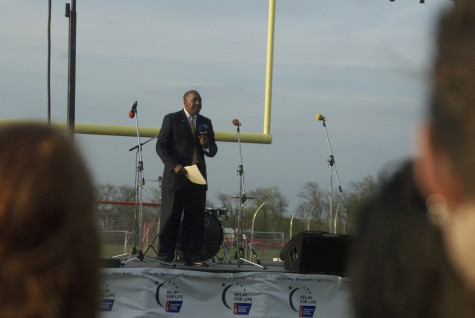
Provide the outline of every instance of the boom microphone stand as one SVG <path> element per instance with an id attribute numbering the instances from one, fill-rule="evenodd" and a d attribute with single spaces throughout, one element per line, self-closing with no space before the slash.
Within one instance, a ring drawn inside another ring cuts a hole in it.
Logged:
<path id="1" fill-rule="evenodd" d="M 146 142 L 142 143 L 140 141 L 139 122 L 137 108 L 137 101 L 135 101 L 129 114 L 130 119 L 136 117 L 137 144 L 138 145 L 128 150 L 131 151 L 137 148 L 136 155 L 136 166 L 134 198 L 135 209 L 134 218 L 134 223 L 132 232 L 133 244 L 132 249 L 130 253 L 114 256 L 112 258 L 119 258 L 126 257 L 126 259 L 120 263 L 124 265 L 134 261 L 144 261 L 145 256 L 141 248 L 137 249 L 137 245 L 139 240 L 141 241 L 143 237 L 142 229 L 143 225 L 143 205 L 142 194 L 145 183 L 143 168 L 142 151 L 142 146 L 157 137 L 152 138 Z M 156 259 L 146 258 L 149 260 L 159 262 Z"/>
<path id="2" fill-rule="evenodd" d="M 342 189 L 340 183 L 336 166 L 336 163 L 332 151 L 329 139 L 327 130 L 326 125 L 327 118 L 320 114 L 317 114 L 316 119 L 320 121 L 322 121 L 325 132 L 327 142 L 330 154 L 328 161 L 330 168 L 330 177 L 329 200 L 330 217 L 334 216 L 333 215 L 332 207 L 333 199 L 332 190 L 333 192 L 333 169 L 335 172 L 335 174 L 338 186 L 339 192 L 342 193 Z M 333 230 L 333 234 L 336 234 L 336 213 L 334 223 L 335 225 Z M 331 229 L 331 224 L 330 227 L 330 232 L 332 232 Z"/>

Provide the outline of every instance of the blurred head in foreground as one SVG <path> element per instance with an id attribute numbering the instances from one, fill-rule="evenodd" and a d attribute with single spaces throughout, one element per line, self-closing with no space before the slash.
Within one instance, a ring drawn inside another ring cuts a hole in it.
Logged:
<path id="1" fill-rule="evenodd" d="M 95 317 L 98 310 L 99 256 L 99 245 L 93 209 L 94 200 L 92 184 L 88 172 L 82 159 L 73 145 L 66 136 L 54 129 L 38 125 L 13 125 L 0 127 L 0 306 L 0 317 Z"/>
<path id="2" fill-rule="evenodd" d="M 437 37 L 437 48 L 432 80 L 432 91 L 428 119 L 420 133 L 419 154 L 414 163 L 414 172 L 417 185 L 422 194 L 427 200 L 427 206 L 431 222 L 441 230 L 448 259 L 468 287 L 475 291 L 475 123 L 475 0 L 459 1 L 441 17 Z"/>

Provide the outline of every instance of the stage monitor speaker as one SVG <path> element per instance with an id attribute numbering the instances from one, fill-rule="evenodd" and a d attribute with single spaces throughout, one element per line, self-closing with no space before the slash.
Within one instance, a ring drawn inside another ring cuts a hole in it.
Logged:
<path id="1" fill-rule="evenodd" d="M 309 231 L 303 231 L 294 236 L 284 247 L 280 253 L 280 257 L 284 262 L 284 268 L 290 272 L 307 273 L 316 273 L 343 276 L 347 274 L 346 265 L 347 257 L 349 253 L 351 241 L 351 236 L 347 235 L 329 234 L 325 232 Z"/>

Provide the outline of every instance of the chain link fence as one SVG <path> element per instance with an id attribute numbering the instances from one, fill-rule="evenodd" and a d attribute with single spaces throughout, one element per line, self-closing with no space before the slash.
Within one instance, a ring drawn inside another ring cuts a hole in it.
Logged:
<path id="1" fill-rule="evenodd" d="M 97 222 L 99 230 L 101 245 L 101 257 L 106 258 L 123 255 L 137 251 L 142 251 L 147 257 L 157 257 L 160 219 L 160 203 L 142 203 L 142 208 L 133 202 L 115 201 L 98 201 L 97 206 Z M 259 232 L 243 231 L 244 256 L 253 261 L 258 259 L 263 262 L 280 261 L 279 253 L 285 244 L 283 232 Z M 236 230 L 231 228 L 223 228 L 222 218 L 208 217 L 205 226 L 205 244 L 207 244 L 206 237 L 220 237 L 219 248 L 216 248 L 217 253 L 211 258 L 217 260 L 234 258 L 237 250 L 237 241 Z"/>

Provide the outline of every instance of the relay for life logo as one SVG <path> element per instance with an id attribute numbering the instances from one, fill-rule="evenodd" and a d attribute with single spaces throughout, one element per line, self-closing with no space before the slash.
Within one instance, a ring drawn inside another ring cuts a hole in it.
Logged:
<path id="1" fill-rule="evenodd" d="M 315 312 L 316 306 L 316 300 L 312 294 L 311 289 L 304 287 L 293 288 L 289 286 L 290 293 L 289 294 L 289 305 L 293 311 L 298 312 L 299 316 L 297 317 L 313 317 Z"/>
<path id="2" fill-rule="evenodd" d="M 249 315 L 252 305 L 252 296 L 248 293 L 246 288 L 242 283 L 236 282 L 237 283 L 229 284 L 223 283 L 222 286 L 223 290 L 221 296 L 223 305 L 228 309 L 233 311 L 233 315 Z"/>
<path id="3" fill-rule="evenodd" d="M 159 306 L 165 309 L 166 312 L 175 313 L 179 313 L 183 304 L 183 294 L 179 289 L 175 282 L 170 280 L 165 282 L 156 282 L 157 286 L 155 296 L 156 301 Z"/>
<path id="4" fill-rule="evenodd" d="M 101 306 L 100 311 L 112 311 L 113 306 L 115 301 L 115 294 L 111 289 L 109 285 L 103 281 L 101 284 L 101 295 L 100 293 L 101 301 Z"/>

